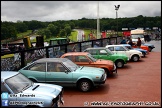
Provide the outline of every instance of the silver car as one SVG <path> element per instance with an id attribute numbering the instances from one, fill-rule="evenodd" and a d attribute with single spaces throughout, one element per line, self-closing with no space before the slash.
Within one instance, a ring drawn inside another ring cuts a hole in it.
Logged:
<path id="1" fill-rule="evenodd" d="M 42 83 L 35 83 L 20 73 L 15 71 L 1 71 L 1 106 L 20 107 L 27 107 L 25 106 L 34 107 L 57 107 L 62 104 L 64 103 L 63 100 L 63 87 L 58 85 Z"/>

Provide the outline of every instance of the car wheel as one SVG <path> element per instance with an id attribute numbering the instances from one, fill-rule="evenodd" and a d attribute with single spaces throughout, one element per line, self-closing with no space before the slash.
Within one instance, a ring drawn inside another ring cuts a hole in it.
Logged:
<path id="1" fill-rule="evenodd" d="M 142 53 L 144 58 L 146 54 L 143 52 Z"/>
<path id="2" fill-rule="evenodd" d="M 137 55 L 133 55 L 132 58 L 133 61 L 136 62 L 139 60 L 139 56 Z"/>
<path id="3" fill-rule="evenodd" d="M 149 52 L 153 51 L 152 50 L 151 46 L 150 48 L 149 46 Z"/>
<path id="4" fill-rule="evenodd" d="M 121 60 L 117 60 L 115 63 L 115 64 L 118 68 L 122 68 L 124 66 L 124 62 Z"/>
<path id="5" fill-rule="evenodd" d="M 84 80 L 79 81 L 79 85 L 78 86 L 81 91 L 85 92 L 90 91 L 92 87 L 92 83 L 88 80 L 84 79 Z"/>
<path id="6" fill-rule="evenodd" d="M 104 68 L 102 69 L 104 69 L 106 74 L 107 74 L 107 78 L 110 74 L 110 73 L 108 69 Z"/>

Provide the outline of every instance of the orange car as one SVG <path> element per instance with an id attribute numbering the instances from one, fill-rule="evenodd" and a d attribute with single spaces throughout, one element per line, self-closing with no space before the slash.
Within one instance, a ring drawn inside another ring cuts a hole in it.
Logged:
<path id="1" fill-rule="evenodd" d="M 107 74 L 107 75 L 109 74 L 113 74 L 113 72 L 116 72 L 117 74 L 117 69 L 114 63 L 112 62 L 114 61 L 109 60 L 95 59 L 90 53 L 86 52 L 69 52 L 64 54 L 59 58 L 67 58 L 69 59 L 78 65 L 83 66 L 95 67 L 99 68 L 103 68 Z"/>
<path id="2" fill-rule="evenodd" d="M 141 45 L 141 47 L 140 48 L 148 51 L 146 52 L 149 53 L 149 47 L 147 46 Z M 137 48 L 137 46 L 135 45 L 131 46 L 134 48 Z"/>

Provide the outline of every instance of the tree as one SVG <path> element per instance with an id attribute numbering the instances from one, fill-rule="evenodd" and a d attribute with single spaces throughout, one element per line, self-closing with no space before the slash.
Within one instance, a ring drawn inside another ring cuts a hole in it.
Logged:
<path id="1" fill-rule="evenodd" d="M 44 30 L 38 30 L 37 34 L 43 36 L 45 35 Z"/>
<path id="2" fill-rule="evenodd" d="M 65 28 L 64 28 L 66 36 L 69 36 L 71 33 L 71 27 L 68 25 L 67 24 Z"/>
<path id="3" fill-rule="evenodd" d="M 9 32 L 8 28 L 4 27 L 1 27 L 1 40 L 3 40 L 9 38 L 10 33 Z"/>
<path id="4" fill-rule="evenodd" d="M 49 29 L 45 29 L 44 31 L 44 35 L 45 35 L 47 39 L 51 37 L 52 34 Z"/>
<path id="5" fill-rule="evenodd" d="M 66 33 L 65 30 L 66 29 L 61 29 L 59 34 L 60 34 L 61 37 L 63 37 L 67 34 L 64 33 Z"/>
<path id="6" fill-rule="evenodd" d="M 26 32 L 28 30 L 28 26 L 24 23 L 19 21 L 19 22 L 16 23 L 16 28 L 18 33 Z"/>
<path id="7" fill-rule="evenodd" d="M 54 24 L 49 24 L 47 28 L 51 33 L 51 35 L 57 36 L 57 26 L 52 25 Z"/>
<path id="8" fill-rule="evenodd" d="M 75 28 L 75 23 L 74 22 L 70 22 L 70 26 L 72 30 L 73 29 Z"/>
<path id="9" fill-rule="evenodd" d="M 10 34 L 9 37 L 10 38 L 17 39 L 17 31 L 15 27 L 11 26 L 10 25 L 8 29 Z"/>

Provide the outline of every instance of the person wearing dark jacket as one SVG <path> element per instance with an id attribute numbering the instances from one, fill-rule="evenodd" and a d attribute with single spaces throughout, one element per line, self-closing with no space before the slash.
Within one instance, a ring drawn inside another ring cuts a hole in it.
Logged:
<path id="1" fill-rule="evenodd" d="M 133 46 L 134 44 L 131 38 L 130 38 L 128 42 L 129 45 Z"/>
<path id="2" fill-rule="evenodd" d="M 123 36 L 123 39 L 120 44 L 126 44 L 126 40 Z"/>

